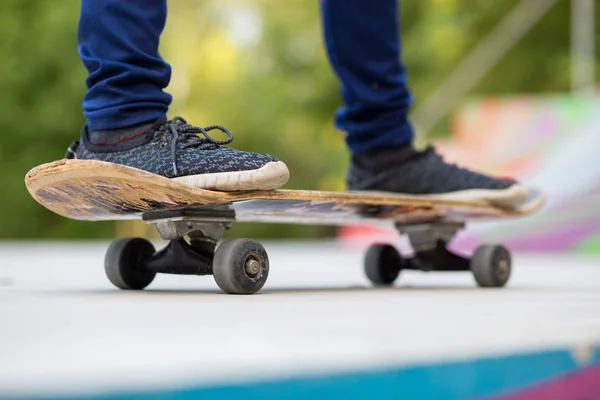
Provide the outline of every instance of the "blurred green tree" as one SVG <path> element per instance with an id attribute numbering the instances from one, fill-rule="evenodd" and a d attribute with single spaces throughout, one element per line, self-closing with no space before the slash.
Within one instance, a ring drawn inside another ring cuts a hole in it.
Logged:
<path id="1" fill-rule="evenodd" d="M 3 0 L 0 4 L 0 49 L 0 87 L 3 94 L 0 98 L 0 168 L 2 172 L 2 195 L 0 199 L 0 237 L 6 238 L 61 237 L 94 237 L 111 234 L 115 229 L 111 223 L 92 224 L 67 220 L 40 207 L 29 195 L 24 184 L 24 177 L 28 170 L 39 164 L 61 158 L 70 142 L 77 138 L 82 123 L 81 98 L 85 89 L 85 71 L 78 57 L 76 42 L 79 2 L 74 0 L 59 1 L 47 0 Z"/>

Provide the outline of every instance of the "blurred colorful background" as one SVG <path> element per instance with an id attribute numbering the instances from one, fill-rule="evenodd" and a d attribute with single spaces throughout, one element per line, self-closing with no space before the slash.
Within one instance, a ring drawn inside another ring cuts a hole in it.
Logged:
<path id="1" fill-rule="evenodd" d="M 263 239 L 273 266 L 265 291 L 252 296 L 223 295 L 210 277 L 162 274 L 148 291 L 118 291 L 107 281 L 102 264 L 109 239 L 125 236 L 158 237 L 153 227 L 137 222 L 89 222 L 68 220 L 50 212 L 33 200 L 24 186 L 25 173 L 35 166 L 61 158 L 84 124 L 81 105 L 87 75 L 77 53 L 78 0 L 1 0 L 0 5 L 0 307 L 0 393 L 72 393 L 105 393 L 107 399 L 141 398 L 145 395 L 121 395 L 119 390 L 161 391 L 152 398 L 261 398 L 330 398 L 492 398 L 531 399 L 592 398 L 600 381 L 600 268 L 600 102 L 598 60 L 600 4 L 595 0 L 399 0 L 403 54 L 415 103 L 411 114 L 420 147 L 432 142 L 447 160 L 488 173 L 519 178 L 544 191 L 549 199 L 543 210 L 526 218 L 473 224 L 450 244 L 456 251 L 469 253 L 481 242 L 504 243 L 515 252 L 515 273 L 508 287 L 501 290 L 477 288 L 470 274 L 403 272 L 396 288 L 374 288 L 363 275 L 363 248 L 380 239 L 409 247 L 395 232 L 358 226 L 341 227 L 236 223 L 226 236 Z M 349 156 L 342 133 L 333 127 L 333 114 L 341 102 L 337 80 L 329 66 L 322 42 L 318 0 L 171 0 L 160 52 L 173 66 L 171 117 L 180 115 L 196 126 L 222 124 L 234 133 L 236 148 L 275 154 L 292 170 L 287 188 L 342 191 Z"/>
<path id="2" fill-rule="evenodd" d="M 590 15 L 567 0 L 470 2 L 457 0 L 402 1 L 401 6 L 403 54 L 415 100 L 412 116 L 421 145 L 432 141 L 449 160 L 487 172 L 527 179 L 553 195 L 546 211 L 519 224 L 517 236 L 510 224 L 478 229 L 473 240 L 510 237 L 523 248 L 600 251 L 600 211 L 591 205 L 597 200 L 600 165 L 594 160 L 599 147 L 595 63 L 600 52 L 595 51 L 599 32 L 593 23 L 600 6 Z M 173 78 L 168 90 L 175 97 L 170 116 L 181 115 L 196 125 L 223 124 L 235 133 L 234 144 L 242 149 L 269 152 L 285 160 L 293 173 L 286 188 L 343 190 L 348 157 L 342 134 L 333 127 L 333 112 L 340 103 L 339 87 L 326 59 L 321 39 L 318 3 L 302 1 L 180 0 L 170 2 L 168 22 L 162 39 L 161 53 L 173 65 Z M 86 74 L 77 54 L 76 43 L 79 2 L 74 0 L 5 0 L 0 3 L 0 52 L 3 61 L 0 65 L 0 168 L 4 184 L 0 204 L 0 238 L 106 238 L 131 233 L 155 234 L 140 223 L 94 223 L 65 220 L 40 206 L 28 195 L 23 182 L 26 172 L 35 165 L 61 158 L 70 142 L 77 138 L 83 120 L 80 102 L 85 90 Z M 236 225 L 227 235 L 263 238 L 306 238 L 339 237 L 362 242 L 387 233 L 352 227 L 340 231 L 326 226 Z"/>

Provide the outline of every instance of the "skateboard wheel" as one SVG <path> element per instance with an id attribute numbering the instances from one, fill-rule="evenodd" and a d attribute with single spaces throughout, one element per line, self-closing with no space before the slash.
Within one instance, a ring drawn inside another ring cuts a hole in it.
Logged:
<path id="1" fill-rule="evenodd" d="M 375 285 L 391 285 L 397 278 L 402 268 L 403 261 L 402 257 L 396 248 L 391 245 L 385 244 L 376 244 L 369 247 L 364 258 L 364 271 L 368 279 Z"/>
<path id="2" fill-rule="evenodd" d="M 213 275 L 216 282 L 220 289 L 229 294 L 253 294 L 259 291 L 264 285 L 267 279 L 269 271 L 269 261 L 265 249 L 259 242 L 248 239 L 229 239 L 221 243 L 216 249 L 213 261 Z"/>
<path id="3" fill-rule="evenodd" d="M 139 238 L 121 238 L 112 242 L 107 250 L 105 257 L 105 272 L 110 282 L 118 288 L 128 290 L 141 290 L 148 286 L 156 276 L 156 272 L 145 270 L 142 268 L 143 262 L 151 258 L 155 252 L 155 248 L 150 242 L 145 239 Z"/>
<path id="4" fill-rule="evenodd" d="M 481 245 L 476 251 L 470 261 L 470 267 L 477 284 L 482 287 L 500 287 L 504 286 L 510 277 L 511 269 L 511 259 L 509 251 L 503 246 L 499 245 Z"/>

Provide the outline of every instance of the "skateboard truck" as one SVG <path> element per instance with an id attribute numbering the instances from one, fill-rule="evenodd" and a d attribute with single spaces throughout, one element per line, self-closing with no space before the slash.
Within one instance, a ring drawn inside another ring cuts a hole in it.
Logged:
<path id="1" fill-rule="evenodd" d="M 193 245 L 188 243 L 182 238 L 178 238 L 169 241 L 168 245 L 158 252 L 154 253 L 152 257 L 144 261 L 141 265 L 143 269 L 157 273 L 179 274 L 192 275 L 208 275 L 212 274 L 212 269 L 213 253 L 206 248 L 197 248 Z"/>
<path id="2" fill-rule="evenodd" d="M 402 270 L 439 271 L 471 271 L 478 285 L 484 287 L 501 287 L 505 285 L 509 278 L 511 270 L 511 258 L 507 249 L 499 245 L 483 245 L 478 248 L 471 259 L 466 258 L 454 253 L 448 249 L 447 245 L 460 229 L 466 227 L 463 222 L 451 221 L 441 219 L 435 222 L 410 224 L 395 224 L 398 232 L 407 236 L 414 251 L 414 257 L 404 258 L 393 245 L 387 244 L 373 244 L 368 250 L 364 259 L 364 268 L 366 276 L 373 284 L 383 286 L 393 284 Z"/>
<path id="3" fill-rule="evenodd" d="M 231 239 L 223 241 L 217 249 L 217 244 L 235 219 L 235 212 L 230 209 L 185 208 L 144 213 L 143 220 L 147 223 L 155 225 L 162 238 L 169 241 L 169 245 L 157 252 L 151 243 L 141 238 L 127 238 L 115 240 L 108 248 L 105 260 L 105 267 L 108 278 L 116 286 L 122 289 L 142 289 L 151 283 L 157 273 L 200 275 L 212 275 L 218 285 L 224 292 L 234 294 L 252 294 L 261 289 L 268 277 L 269 267 L 268 257 L 264 248 L 259 242 L 247 239 Z"/>
<path id="4" fill-rule="evenodd" d="M 189 209 L 167 210 L 145 213 L 143 217 L 144 222 L 155 226 L 162 239 L 169 240 L 169 244 L 143 263 L 147 269 L 162 273 L 205 275 L 210 275 L 214 272 L 212 267 L 215 249 L 225 230 L 229 228 L 235 217 L 233 210 L 203 209 Z M 189 242 L 184 239 L 187 235 Z"/>
<path id="5" fill-rule="evenodd" d="M 469 270 L 470 268 L 468 260 L 449 251 L 446 246 L 460 229 L 464 228 L 465 223 L 444 220 L 440 220 L 436 222 L 409 224 L 397 224 L 396 227 L 400 235 L 405 234 L 408 238 L 412 248 L 415 253 L 414 257 L 405 260 L 405 264 L 403 269 L 415 269 L 424 271 L 441 270 L 447 271 L 452 270 L 456 271 Z"/>
<path id="6" fill-rule="evenodd" d="M 439 220 L 438 222 L 411 224 L 396 224 L 396 229 L 401 235 L 406 234 L 407 235 L 412 247 L 415 252 L 420 252 L 434 249 L 439 241 L 449 242 L 459 230 L 464 228 L 465 224 L 462 222 Z"/>

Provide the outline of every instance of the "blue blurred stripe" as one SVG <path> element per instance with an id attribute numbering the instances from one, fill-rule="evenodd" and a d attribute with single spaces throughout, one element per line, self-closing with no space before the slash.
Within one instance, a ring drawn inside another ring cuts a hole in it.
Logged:
<path id="1" fill-rule="evenodd" d="M 515 391 L 556 378 L 573 371 L 600 363 L 600 347 L 596 346 L 586 365 L 578 365 L 569 349 L 537 352 L 436 364 L 426 364 L 339 374 L 327 376 L 307 376 L 276 380 L 234 384 L 212 387 L 196 387 L 145 392 L 119 393 L 95 396 L 89 398 L 111 400 L 155 399 L 197 399 L 218 400 L 242 399 L 246 400 L 263 399 L 315 400 L 322 399 L 446 399 L 444 400 L 479 398 Z M 83 398 L 82 394 L 71 398 Z"/>

